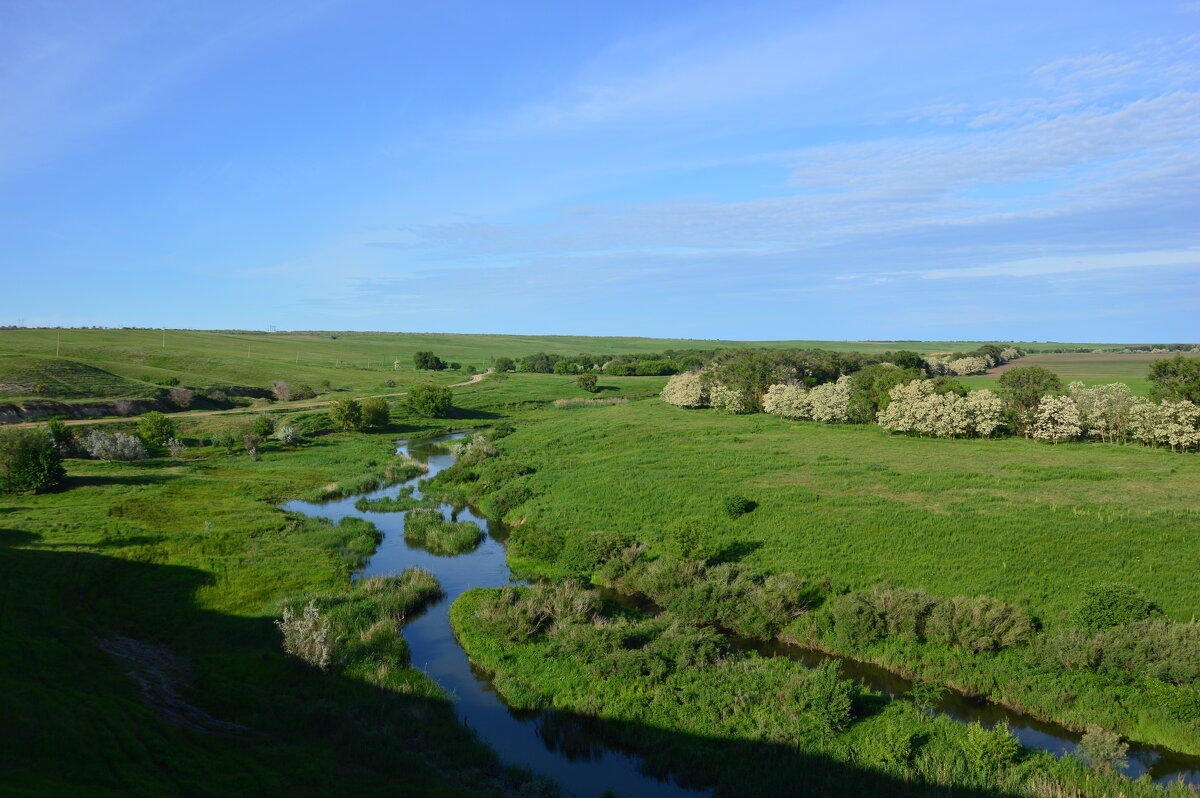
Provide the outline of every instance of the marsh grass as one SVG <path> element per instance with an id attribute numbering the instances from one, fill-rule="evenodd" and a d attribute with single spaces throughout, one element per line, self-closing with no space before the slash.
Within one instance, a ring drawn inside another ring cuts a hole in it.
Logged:
<path id="1" fill-rule="evenodd" d="M 483 532 L 476 523 L 464 521 L 449 521 L 443 518 L 440 509 L 415 508 L 406 515 L 404 528 L 405 540 L 408 544 L 424 549 L 435 555 L 451 556 L 472 551 L 478 546 L 483 537 Z"/>

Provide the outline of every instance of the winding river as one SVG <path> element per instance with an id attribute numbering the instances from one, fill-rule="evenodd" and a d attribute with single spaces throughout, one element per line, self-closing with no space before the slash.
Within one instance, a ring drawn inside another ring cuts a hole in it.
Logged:
<path id="1" fill-rule="evenodd" d="M 487 534 L 475 551 L 457 556 L 439 556 L 405 544 L 403 530 L 405 513 L 361 512 L 354 507 L 359 495 L 322 503 L 290 501 L 283 510 L 338 520 L 349 515 L 370 520 L 383 532 L 383 540 L 361 575 L 396 575 L 408 567 L 422 567 L 435 574 L 446 596 L 404 627 L 413 666 L 422 670 L 454 698 L 457 715 L 507 762 L 549 777 L 582 798 L 601 795 L 607 790 L 632 798 L 708 795 L 643 772 L 640 758 L 606 746 L 585 728 L 562 728 L 561 717 L 547 712 L 518 712 L 507 707 L 485 674 L 474 668 L 454 637 L 449 621 L 449 607 L 457 597 L 469 589 L 519 584 L 506 565 L 503 527 L 468 510 L 442 504 L 445 516 L 477 523 Z M 949 693 L 934 709 L 964 723 L 977 720 L 989 726 L 1005 720 L 1024 746 L 1062 756 L 1073 752 L 1080 735 L 992 704 Z M 1147 773 L 1160 785 L 1179 780 L 1200 787 L 1200 757 L 1185 755 L 1151 746 L 1131 744 L 1126 774 L 1133 779 Z M 862 681 L 870 689 L 893 696 L 906 692 L 911 683 L 883 669 L 851 660 L 842 660 L 843 674 Z M 427 479 L 455 462 L 444 444 L 468 434 L 461 432 L 421 442 L 402 442 L 398 450 L 428 464 Z M 828 656 L 782 644 L 744 643 L 764 655 L 788 657 L 813 668 Z M 366 493 L 367 498 L 391 497 L 419 480 Z"/>

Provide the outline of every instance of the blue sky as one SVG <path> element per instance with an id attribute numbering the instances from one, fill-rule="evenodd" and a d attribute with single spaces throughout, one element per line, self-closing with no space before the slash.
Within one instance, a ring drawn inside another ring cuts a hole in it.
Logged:
<path id="1" fill-rule="evenodd" d="M 719 338 L 1196 341 L 1200 335 L 1200 2 L 713 3 L 653 2 L 215 2 L 7 0 L 0 10 L 0 323 L 544 333 Z"/>

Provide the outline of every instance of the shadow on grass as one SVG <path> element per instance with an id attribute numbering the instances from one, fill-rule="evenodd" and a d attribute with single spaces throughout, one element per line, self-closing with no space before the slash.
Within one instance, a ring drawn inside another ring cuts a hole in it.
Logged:
<path id="1" fill-rule="evenodd" d="M 484 410 L 473 408 L 451 407 L 445 417 L 448 419 L 454 419 L 481 420 L 502 418 L 503 415 Z"/>
<path id="2" fill-rule="evenodd" d="M 721 563 L 733 563 L 741 560 L 763 547 L 763 542 L 759 541 L 737 541 L 726 546 L 720 551 L 714 559 L 714 562 Z"/>
<path id="3" fill-rule="evenodd" d="M 69 474 L 60 486 L 60 490 L 67 490 L 78 487 L 95 487 L 113 485 L 124 485 L 129 486 L 158 484 L 179 478 L 173 474 L 99 475 L 73 476 Z"/>
<path id="4" fill-rule="evenodd" d="M 14 794 L 67 794 L 490 795 L 518 780 L 458 722 L 449 701 L 381 689 L 341 674 L 316 672 L 283 655 L 272 618 L 236 616 L 197 608 L 196 591 L 214 582 L 214 575 L 194 568 L 125 560 L 96 553 L 29 548 L 39 537 L 20 530 L 0 529 L 0 681 L 0 769 Z M 548 712 L 538 719 L 541 745 L 557 753 L 542 773 L 568 779 L 573 761 L 593 759 L 607 748 L 628 753 L 649 752 L 640 763 L 648 778 L 628 773 L 640 787 L 620 792 L 630 797 L 660 795 L 666 775 L 689 787 L 717 790 L 721 796 L 794 795 L 988 796 L 1002 798 L 1000 793 L 917 785 L 783 746 L 752 741 L 708 738 L 637 724 L 612 722 L 574 713 Z M 149 654 L 142 663 L 109 655 L 97 647 L 116 635 L 135 641 Z M 153 653 L 168 650 L 189 662 L 191 668 L 163 669 Z M 195 721 L 190 727 L 180 721 L 180 712 Z M 595 783 L 593 796 L 606 787 Z"/>

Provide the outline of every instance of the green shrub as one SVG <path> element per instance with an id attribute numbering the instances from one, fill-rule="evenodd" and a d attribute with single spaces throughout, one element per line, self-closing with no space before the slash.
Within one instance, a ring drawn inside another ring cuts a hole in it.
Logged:
<path id="1" fill-rule="evenodd" d="M 564 547 L 566 539 L 565 534 L 557 530 L 543 530 L 531 524 L 522 524 L 511 529 L 508 545 L 511 556 L 529 559 L 544 564 L 551 564 L 557 561 Z"/>
<path id="2" fill-rule="evenodd" d="M 741 495 L 734 495 L 729 496 L 722 500 L 722 508 L 725 514 L 732 518 L 736 518 L 752 511 L 757 506 L 755 502 Z"/>
<path id="3" fill-rule="evenodd" d="M 255 419 L 250 431 L 261 439 L 265 439 L 270 437 L 275 434 L 276 427 L 274 419 L 270 416 L 265 414 L 260 414 Z"/>
<path id="4" fill-rule="evenodd" d="M 999 723 L 990 731 L 977 722 L 968 725 L 962 743 L 962 747 L 972 770 L 981 776 L 992 777 L 1002 768 L 1015 761 L 1022 750 L 1020 744 L 1010 731 L 1006 722 Z"/>
<path id="5" fill-rule="evenodd" d="M 426 417 L 444 417 L 450 408 L 452 400 L 452 393 L 450 389 L 432 384 L 420 384 L 412 387 L 405 400 L 407 405 L 415 412 Z"/>
<path id="6" fill-rule="evenodd" d="M 673 553 L 681 559 L 706 561 L 718 554 L 718 548 L 713 535 L 707 523 L 698 518 L 681 518 L 672 523 L 666 531 L 666 537 Z"/>
<path id="7" fill-rule="evenodd" d="M 512 358 L 506 357 L 501 357 L 496 359 L 494 366 L 495 371 L 501 373 L 514 371 L 516 367 Z"/>
<path id="8" fill-rule="evenodd" d="M 1111 771 L 1127 767 L 1127 756 L 1129 745 L 1122 740 L 1120 735 L 1097 726 L 1093 726 L 1088 729 L 1078 744 L 1077 754 L 1089 766 L 1096 770 Z"/>
<path id="9" fill-rule="evenodd" d="M 371 397 L 361 401 L 361 427 L 365 429 L 379 429 L 387 426 L 390 420 L 389 408 L 383 398 Z"/>
<path id="10" fill-rule="evenodd" d="M 413 358 L 415 367 L 419 370 L 431 370 L 440 371 L 446 368 L 447 364 L 439 358 L 431 351 L 419 351 L 414 353 Z"/>
<path id="11" fill-rule="evenodd" d="M 939 601 L 931 611 L 926 623 L 925 636 L 931 642 L 963 648 L 974 653 L 997 650 L 1028 643 L 1032 640 L 1036 629 L 1033 619 L 1023 610 L 987 596 L 968 597 L 958 596 L 951 599 Z"/>
<path id="12" fill-rule="evenodd" d="M 22 429 L 0 431 L 0 491 L 12 493 L 36 493 L 51 489 L 61 483 L 66 474 L 59 451 L 53 438 L 43 429 Z"/>
<path id="13" fill-rule="evenodd" d="M 1127 585 L 1109 583 L 1096 586 L 1086 591 L 1083 600 L 1073 613 L 1071 620 L 1085 629 L 1100 630 L 1128 623 L 1145 618 L 1153 612 L 1153 604 L 1136 589 Z"/>
<path id="14" fill-rule="evenodd" d="M 331 404 L 329 408 L 329 417 L 334 426 L 344 431 L 361 429 L 363 421 L 361 403 L 352 398 L 344 398 Z"/>
<path id="15" fill-rule="evenodd" d="M 175 437 L 176 431 L 174 420 L 158 411 L 152 411 L 142 416 L 138 421 L 137 428 L 139 436 L 147 443 L 153 446 L 164 446 L 169 439 Z"/>
<path id="16" fill-rule="evenodd" d="M 622 533 L 601 530 L 568 535 L 558 558 L 558 564 L 568 575 L 586 582 L 591 580 L 593 574 L 600 565 L 618 554 L 629 545 L 630 541 Z"/>
<path id="17" fill-rule="evenodd" d="M 598 391 L 598 383 L 596 374 L 587 373 L 579 375 L 576 380 L 576 385 L 583 390 L 589 392 L 594 393 Z"/>
<path id="18" fill-rule="evenodd" d="M 487 496 L 485 504 L 490 516 L 495 518 L 502 519 L 508 517 L 513 510 L 531 500 L 535 494 L 525 479 L 518 479 L 510 482 L 499 490 Z"/>

